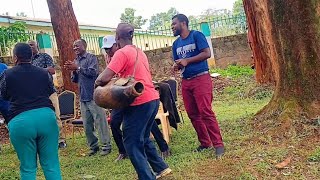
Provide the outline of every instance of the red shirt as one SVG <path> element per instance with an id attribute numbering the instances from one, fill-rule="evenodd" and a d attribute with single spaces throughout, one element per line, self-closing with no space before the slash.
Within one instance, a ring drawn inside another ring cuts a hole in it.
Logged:
<path id="1" fill-rule="evenodd" d="M 155 88 L 153 84 L 149 66 L 148 59 L 145 53 L 141 49 L 137 48 L 133 45 L 127 45 L 116 52 L 112 58 L 112 60 L 107 67 L 113 71 L 121 77 L 125 78 L 133 75 L 135 60 L 136 62 L 137 51 L 138 53 L 138 62 L 137 62 L 135 75 L 134 77 L 136 81 L 142 82 L 144 86 L 144 90 L 142 94 L 138 97 L 135 100 L 131 105 L 132 106 L 140 105 L 154 100 L 159 99 L 159 95 Z"/>

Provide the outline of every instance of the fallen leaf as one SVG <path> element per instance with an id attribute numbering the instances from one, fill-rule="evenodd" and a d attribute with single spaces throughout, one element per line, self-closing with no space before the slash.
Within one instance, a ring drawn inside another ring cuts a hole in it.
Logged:
<path id="1" fill-rule="evenodd" d="M 285 173 L 286 172 L 282 173 L 284 176 L 288 176 L 291 175 L 291 172 L 287 172 Z"/>
<path id="2" fill-rule="evenodd" d="M 283 162 L 282 162 L 275 165 L 276 168 L 278 169 L 282 169 L 286 167 L 291 161 L 291 157 L 286 158 Z"/>
<path id="3" fill-rule="evenodd" d="M 92 175 L 91 175 L 84 175 L 83 178 L 86 179 L 92 179 L 96 177 Z"/>

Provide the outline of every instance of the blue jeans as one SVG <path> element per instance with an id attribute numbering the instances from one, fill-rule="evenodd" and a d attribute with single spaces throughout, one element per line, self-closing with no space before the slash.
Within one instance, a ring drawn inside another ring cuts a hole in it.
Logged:
<path id="1" fill-rule="evenodd" d="M 123 118 L 124 114 L 123 109 L 113 109 L 111 113 L 111 120 L 110 124 L 112 132 L 113 137 L 117 146 L 119 150 L 119 154 L 126 154 L 126 152 L 123 143 L 123 138 L 121 129 L 121 125 L 123 121 Z M 164 140 L 163 135 L 158 126 L 157 123 L 153 123 L 151 130 L 151 132 L 153 135 L 158 145 L 161 152 L 164 152 L 168 150 L 169 148 L 167 142 Z"/>
<path id="2" fill-rule="evenodd" d="M 124 146 L 129 157 L 137 173 L 140 180 L 151 180 L 155 179 L 155 175 L 151 172 L 150 165 L 154 173 L 159 173 L 169 167 L 164 161 L 158 154 L 156 149 L 154 145 L 150 139 L 150 134 L 152 126 L 155 121 L 155 117 L 157 113 L 159 105 L 159 100 L 155 100 L 141 105 L 135 106 L 131 106 L 124 109 L 123 130 L 123 138 Z"/>
<path id="3" fill-rule="evenodd" d="M 37 162 L 37 156 L 39 157 L 40 163 L 44 173 L 46 180 L 62 180 L 61 176 L 59 160 L 58 153 L 58 140 L 59 132 L 57 123 L 55 113 L 52 109 L 48 108 L 39 108 L 20 113 L 11 120 L 8 125 L 10 139 L 12 143 L 20 161 L 20 166 L 21 180 L 36 180 Z"/>

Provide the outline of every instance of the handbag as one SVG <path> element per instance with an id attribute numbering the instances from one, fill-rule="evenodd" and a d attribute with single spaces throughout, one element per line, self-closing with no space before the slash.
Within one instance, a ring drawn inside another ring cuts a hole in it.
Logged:
<path id="1" fill-rule="evenodd" d="M 138 49 L 136 48 L 137 53 L 134 65 L 133 73 L 131 76 L 124 78 L 115 78 L 110 81 L 104 86 L 100 86 L 95 89 L 94 94 L 94 100 L 98 106 L 108 109 L 115 109 L 124 108 L 129 106 L 133 103 L 136 98 L 142 94 L 144 90 L 144 86 L 142 82 L 138 81 L 136 81 L 135 77 L 137 62 L 138 64 Z"/>

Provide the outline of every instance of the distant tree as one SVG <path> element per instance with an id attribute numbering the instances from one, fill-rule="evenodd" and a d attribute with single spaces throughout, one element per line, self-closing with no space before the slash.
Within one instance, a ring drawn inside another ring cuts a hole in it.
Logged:
<path id="1" fill-rule="evenodd" d="M 245 12 L 244 9 L 243 2 L 242 0 L 236 0 L 233 5 L 233 9 L 232 11 L 233 15 L 237 15 L 246 13 Z"/>
<path id="2" fill-rule="evenodd" d="M 26 15 L 25 12 L 20 12 L 15 14 L 17 15 L 15 16 L 22 17 L 27 17 L 27 13 Z"/>
<path id="3" fill-rule="evenodd" d="M 7 27 L 0 27 L 0 55 L 4 56 L 8 55 L 9 51 L 14 44 L 18 42 L 24 42 L 28 40 L 30 38 L 26 32 L 25 34 L 26 28 L 26 26 L 24 22 L 16 22 Z"/>
<path id="4" fill-rule="evenodd" d="M 226 9 L 213 9 L 209 8 L 202 12 L 200 16 L 199 15 L 199 20 L 206 20 L 210 19 L 217 18 L 225 17 L 231 15 L 231 11 Z"/>
<path id="5" fill-rule="evenodd" d="M 191 24 L 196 23 L 199 21 L 199 17 L 197 16 L 192 15 L 188 17 L 189 21 Z"/>
<path id="6" fill-rule="evenodd" d="M 171 20 L 174 15 L 178 14 L 178 12 L 175 8 L 171 7 L 167 12 L 163 12 L 155 14 L 156 15 L 151 16 L 149 29 L 153 30 L 157 30 L 162 28 L 165 27 L 170 27 L 171 24 Z"/>
<path id="7" fill-rule="evenodd" d="M 3 13 L 0 15 L 9 16 L 9 12 L 4 12 L 6 13 Z"/>
<path id="8" fill-rule="evenodd" d="M 132 8 L 125 8 L 125 12 L 121 14 L 120 21 L 121 19 L 121 22 L 129 23 L 134 26 L 134 28 L 140 29 L 142 25 L 143 26 L 146 23 L 147 19 L 143 19 L 142 16 L 135 16 L 135 14 L 136 10 Z"/>

